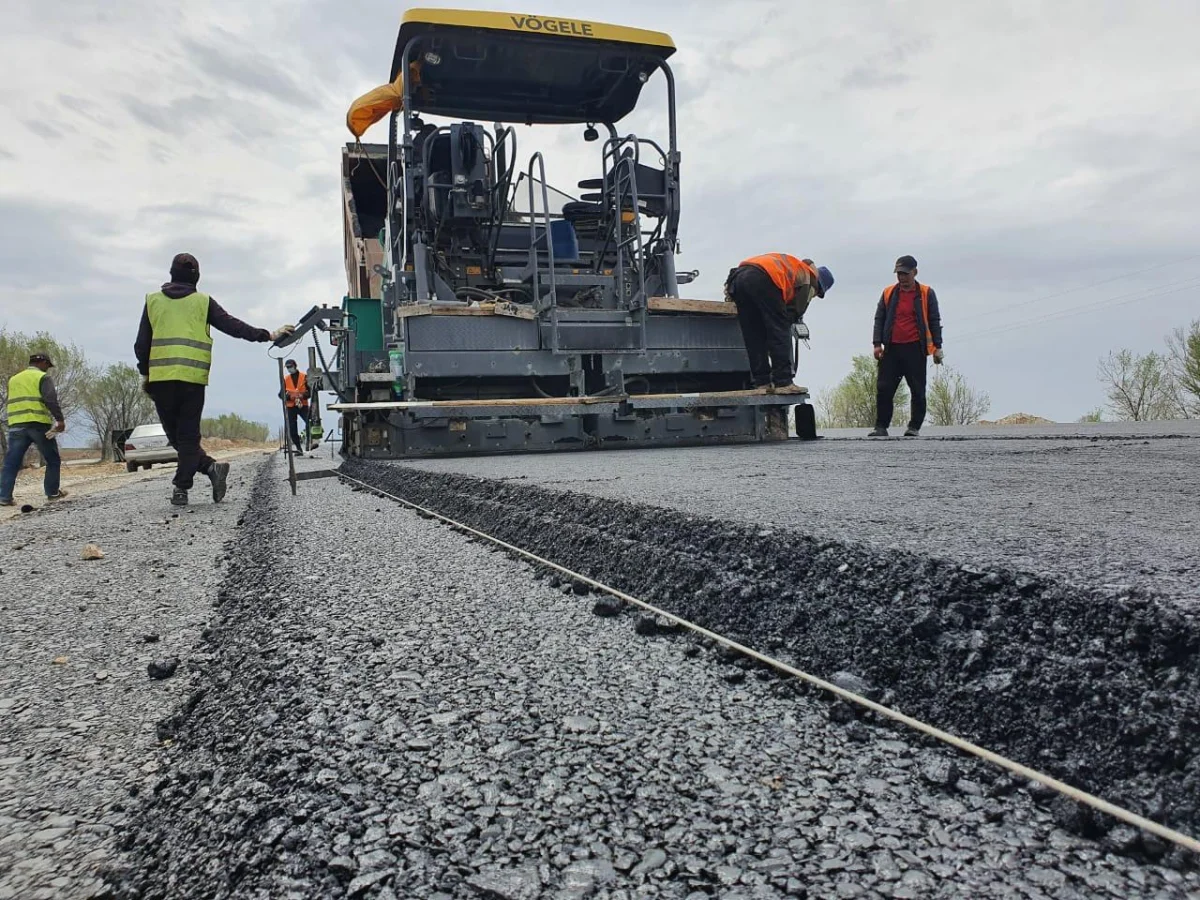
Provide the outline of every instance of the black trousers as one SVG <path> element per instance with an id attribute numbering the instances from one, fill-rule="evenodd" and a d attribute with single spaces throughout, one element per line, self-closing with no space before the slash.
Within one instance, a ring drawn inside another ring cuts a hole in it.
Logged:
<path id="1" fill-rule="evenodd" d="M 149 390 L 169 442 L 176 449 L 178 456 L 178 466 L 173 482 L 175 486 L 184 490 L 191 490 L 196 472 L 207 475 L 214 461 L 201 448 L 201 422 L 205 397 L 205 386 L 181 381 L 164 381 L 149 384 Z"/>
<path id="2" fill-rule="evenodd" d="M 298 419 L 303 419 L 305 426 L 305 432 L 308 428 L 310 419 L 309 407 L 292 406 L 287 408 L 287 417 L 290 437 L 294 445 L 299 452 L 303 453 L 305 448 L 302 443 L 298 430 Z"/>
<path id="3" fill-rule="evenodd" d="M 919 342 L 885 345 L 885 352 L 878 364 L 876 426 L 886 428 L 891 424 L 894 410 L 894 396 L 902 379 L 907 383 L 911 396 L 911 411 L 909 427 L 919 430 L 926 416 L 927 359 L 924 346 Z"/>
<path id="4" fill-rule="evenodd" d="M 737 308 L 739 322 L 749 361 L 752 381 L 757 388 L 772 384 L 779 387 L 791 384 L 794 376 L 791 339 L 791 320 L 780 290 L 766 273 L 754 266 L 745 266 L 738 269 L 733 277 L 730 292 Z"/>

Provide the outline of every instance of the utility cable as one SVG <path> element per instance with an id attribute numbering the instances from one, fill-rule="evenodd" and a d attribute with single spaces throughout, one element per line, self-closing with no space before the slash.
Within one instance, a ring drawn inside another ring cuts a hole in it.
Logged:
<path id="1" fill-rule="evenodd" d="M 1151 299 L 1193 289 L 1200 289 L 1200 275 L 1182 281 L 1170 283 L 1143 292 L 1120 295 L 1066 309 L 1054 311 L 1019 321 L 1001 325 L 995 328 L 973 332 L 956 339 L 956 343 L 964 342 L 982 337 L 990 337 L 1055 320 L 1077 313 L 1119 305 L 1134 301 Z"/>
<path id="2" fill-rule="evenodd" d="M 979 317 L 994 315 L 1059 297 L 1133 277 L 1139 275 L 1199 259 L 1200 254 L 1195 254 L 1174 261 L 1124 273 L 1120 275 L 1016 303 L 999 307 L 979 313 Z"/>

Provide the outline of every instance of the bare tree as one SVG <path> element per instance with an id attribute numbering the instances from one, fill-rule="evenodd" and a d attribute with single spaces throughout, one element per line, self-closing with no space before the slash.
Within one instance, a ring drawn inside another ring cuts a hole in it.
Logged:
<path id="1" fill-rule="evenodd" d="M 1099 362 L 1098 377 L 1106 387 L 1110 409 L 1119 421 L 1149 421 L 1175 418 L 1177 414 L 1171 375 L 1166 357 L 1154 352 L 1143 355 L 1134 354 L 1128 348 L 1117 352 L 1111 352 Z"/>
<path id="2" fill-rule="evenodd" d="M 971 387 L 963 375 L 947 366 L 942 365 L 930 384 L 927 396 L 927 413 L 933 425 L 969 425 L 978 422 L 991 408 L 990 396 L 985 392 L 978 391 Z"/>
<path id="3" fill-rule="evenodd" d="M 248 420 L 236 414 L 223 414 L 218 417 L 203 419 L 201 423 L 201 430 L 204 437 L 248 442 L 263 443 L 267 441 L 269 434 L 269 427 L 265 424 Z"/>
<path id="4" fill-rule="evenodd" d="M 1172 381 L 1173 397 L 1179 415 L 1185 418 L 1200 418 L 1200 318 L 1191 322 L 1189 326 L 1176 328 L 1167 337 L 1167 362 Z"/>
<path id="5" fill-rule="evenodd" d="M 61 344 L 45 331 L 32 334 L 16 332 L 0 327 L 0 410 L 7 407 L 9 378 L 28 365 L 29 356 L 37 352 L 46 352 L 51 358 L 55 366 L 50 370 L 64 415 L 70 423 L 79 411 L 80 393 L 87 381 L 87 365 L 83 351 L 73 344 Z M 0 428 L 0 451 L 7 452 L 7 429 Z"/>
<path id="6" fill-rule="evenodd" d="M 125 363 L 111 365 L 102 372 L 95 373 L 83 397 L 84 413 L 99 442 L 102 459 L 107 461 L 114 457 L 111 437 L 112 431 L 131 428 L 156 421 L 153 401 L 141 390 L 141 377 L 137 370 Z"/>
<path id="7" fill-rule="evenodd" d="M 852 358 L 852 371 L 833 389 L 820 392 L 815 399 L 820 425 L 828 428 L 851 427 L 870 427 L 875 424 L 876 406 L 877 363 L 869 356 L 859 355 Z M 900 425 L 906 420 L 909 397 L 906 385 L 901 384 L 896 395 L 892 425 Z"/>

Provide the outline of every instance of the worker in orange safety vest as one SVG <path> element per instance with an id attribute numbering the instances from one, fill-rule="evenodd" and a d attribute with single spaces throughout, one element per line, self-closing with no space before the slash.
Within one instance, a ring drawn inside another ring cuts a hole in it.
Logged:
<path id="1" fill-rule="evenodd" d="M 299 371 L 295 360 L 289 359 L 285 364 L 287 372 L 285 376 L 283 393 L 287 411 L 287 420 L 290 438 L 299 453 L 303 454 L 305 450 L 298 432 L 298 419 L 303 419 L 305 426 L 305 433 L 308 433 L 310 415 L 309 406 L 309 392 L 305 373 Z"/>
<path id="2" fill-rule="evenodd" d="M 917 281 L 917 261 L 912 255 L 905 255 L 897 259 L 894 269 L 896 283 L 885 288 L 876 307 L 873 336 L 874 355 L 878 363 L 876 413 L 876 427 L 869 433 L 869 437 L 887 437 L 894 411 L 894 396 L 902 379 L 907 383 L 911 395 L 909 424 L 904 433 L 906 437 L 918 437 L 926 415 L 927 359 L 932 358 L 937 366 L 943 363 L 941 314 L 936 293 L 928 286 Z"/>
<path id="3" fill-rule="evenodd" d="M 795 385 L 791 343 L 792 325 L 803 322 L 803 316 L 814 296 L 822 298 L 834 282 L 833 274 L 825 267 L 817 267 L 812 261 L 778 253 L 769 253 L 746 259 L 730 272 L 725 285 L 725 300 L 735 302 L 749 362 L 752 383 L 755 388 L 763 388 L 769 393 L 801 393 L 803 389 Z"/>

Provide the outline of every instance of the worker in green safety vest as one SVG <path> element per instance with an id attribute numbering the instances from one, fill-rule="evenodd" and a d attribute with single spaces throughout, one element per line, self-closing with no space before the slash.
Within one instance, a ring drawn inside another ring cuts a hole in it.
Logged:
<path id="1" fill-rule="evenodd" d="M 171 281 L 147 296 L 134 349 L 145 392 L 151 396 L 169 441 L 179 454 L 171 504 L 185 506 L 197 471 L 211 480 L 214 502 L 219 502 L 226 493 L 230 464 L 212 460 L 201 447 L 201 422 L 212 357 L 212 328 L 250 342 L 271 342 L 295 329 L 287 324 L 273 331 L 252 327 L 226 312 L 208 295 L 198 291 L 199 263 L 192 254 L 182 253 L 175 256 L 170 269 Z"/>
<path id="2" fill-rule="evenodd" d="M 13 496 L 17 475 L 30 445 L 36 445 L 45 460 L 44 490 L 48 499 L 56 500 L 66 496 L 66 492 L 59 489 L 61 462 L 56 436 L 65 429 L 64 415 L 59 404 L 53 380 L 47 371 L 54 365 L 46 353 L 35 353 L 30 356 L 28 367 L 9 378 L 6 410 L 8 448 L 0 475 L 0 506 L 14 506 Z"/>

